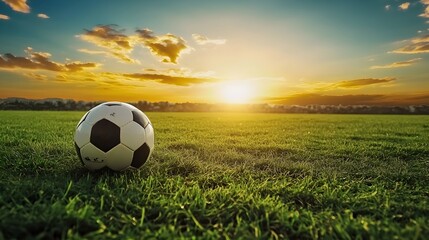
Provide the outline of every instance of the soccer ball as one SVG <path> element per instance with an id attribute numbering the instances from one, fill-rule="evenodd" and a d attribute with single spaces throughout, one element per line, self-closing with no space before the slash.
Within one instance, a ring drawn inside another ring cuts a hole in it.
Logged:
<path id="1" fill-rule="evenodd" d="M 116 171 L 120 171 L 131 168 L 138 169 L 150 158 L 154 148 L 154 131 L 151 123 L 147 116 L 141 111 L 135 107 L 129 104 L 120 102 L 106 102 L 95 107 L 88 111 L 77 124 L 74 137 L 74 141 L 77 154 L 80 160 L 85 167 L 90 170 L 96 170 L 106 167 Z"/>

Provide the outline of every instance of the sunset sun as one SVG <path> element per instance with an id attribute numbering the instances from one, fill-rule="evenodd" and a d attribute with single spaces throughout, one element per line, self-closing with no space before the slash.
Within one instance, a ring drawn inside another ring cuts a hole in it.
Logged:
<path id="1" fill-rule="evenodd" d="M 240 83 L 233 83 L 231 84 L 227 84 L 222 87 L 221 92 L 222 102 L 236 104 L 241 104 L 248 103 L 252 100 L 254 92 L 252 86 L 248 84 Z"/>

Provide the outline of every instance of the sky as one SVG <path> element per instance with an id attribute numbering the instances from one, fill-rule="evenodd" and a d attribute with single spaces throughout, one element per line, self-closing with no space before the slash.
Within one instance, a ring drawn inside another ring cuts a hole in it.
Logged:
<path id="1" fill-rule="evenodd" d="M 385 0 L 332 0 L 324 1 L 294 0 L 269 0 L 265 1 L 243 0 L 198 1 L 194 0 L 172 1 L 125 1 L 1 0 L 0 8 L 0 98 L 19 97 L 36 99 L 49 98 L 61 98 L 92 101 L 155 101 L 217 103 L 241 103 L 367 105 L 408 105 L 429 104 L 429 0 L 409 1 Z"/>

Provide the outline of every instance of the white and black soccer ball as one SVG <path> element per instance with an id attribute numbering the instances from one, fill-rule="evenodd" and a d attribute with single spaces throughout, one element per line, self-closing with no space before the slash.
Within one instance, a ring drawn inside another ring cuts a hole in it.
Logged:
<path id="1" fill-rule="evenodd" d="M 96 170 L 106 167 L 116 171 L 121 171 L 130 168 L 139 169 L 150 157 L 154 148 L 154 131 L 151 123 L 147 116 L 141 111 L 135 107 L 129 104 L 120 102 L 106 102 L 95 107 L 88 111 L 82 118 L 77 125 L 74 137 L 74 141 L 77 154 L 83 165 L 90 170 Z"/>

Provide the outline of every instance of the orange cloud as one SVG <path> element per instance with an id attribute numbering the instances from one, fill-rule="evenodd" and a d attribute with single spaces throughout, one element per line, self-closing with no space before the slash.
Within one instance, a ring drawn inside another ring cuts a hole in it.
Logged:
<path id="1" fill-rule="evenodd" d="M 26 4 L 27 0 L 1 0 L 8 5 L 15 11 L 25 13 L 29 13 L 30 11 L 30 7 Z"/>
<path id="2" fill-rule="evenodd" d="M 397 79 L 393 78 L 364 78 L 362 79 L 346 80 L 330 84 L 323 85 L 320 87 L 315 88 L 315 90 L 320 91 L 324 91 L 336 89 L 340 88 L 347 89 L 359 89 L 367 86 L 374 85 L 382 85 L 391 83 Z"/>
<path id="3" fill-rule="evenodd" d="M 428 53 L 429 51 L 429 35 L 425 35 L 425 36 L 418 37 L 408 40 L 408 44 L 401 48 L 391 51 L 394 53 L 411 54 L 422 53 Z"/>
<path id="4" fill-rule="evenodd" d="M 48 76 L 41 74 L 30 72 L 23 74 L 31 79 L 35 79 L 40 81 L 45 80 L 49 77 Z"/>
<path id="5" fill-rule="evenodd" d="M 1 14 L 0 15 L 0 19 L 3 20 L 9 20 L 10 19 L 9 16 Z"/>
<path id="6" fill-rule="evenodd" d="M 362 79 L 348 80 L 339 82 L 332 85 L 335 88 L 359 88 L 364 87 L 369 85 L 380 84 L 384 84 L 393 82 L 396 79 L 394 78 L 385 78 L 381 79 L 373 78 L 364 78 L 366 79 Z"/>
<path id="7" fill-rule="evenodd" d="M 384 69 L 395 68 L 411 66 L 412 65 L 418 61 L 419 61 L 423 58 L 415 58 L 406 61 L 396 62 L 389 64 L 385 65 L 371 66 L 370 69 Z"/>
<path id="8" fill-rule="evenodd" d="M 39 13 L 37 16 L 40 18 L 45 19 L 49 19 L 49 16 L 45 15 L 47 14 Z"/>
<path id="9" fill-rule="evenodd" d="M 177 63 L 177 59 L 179 58 L 180 54 L 186 50 L 189 50 L 189 48 L 186 44 L 186 41 L 182 38 L 169 33 L 164 35 L 160 35 L 158 36 L 154 35 L 153 31 L 149 29 L 140 29 L 135 31 L 138 33 L 138 38 L 141 43 L 150 50 L 153 54 L 157 56 L 162 57 L 162 61 L 168 63 Z"/>
<path id="10" fill-rule="evenodd" d="M 123 34 L 124 30 L 117 30 L 117 25 L 99 25 L 90 30 L 85 30 L 86 33 L 76 36 L 83 40 L 94 44 L 108 50 L 108 54 L 124 62 L 131 63 L 137 63 L 140 61 L 132 59 L 129 55 L 137 44 L 140 44 L 145 47 L 148 48 L 153 55 L 161 57 L 163 62 L 176 64 L 178 59 L 182 53 L 190 49 L 186 44 L 186 41 L 182 38 L 169 33 L 164 35 L 156 35 L 149 29 L 140 29 L 136 30 L 137 35 L 129 35 Z M 104 54 L 106 52 L 83 49 L 78 50 L 90 54 Z"/>
<path id="11" fill-rule="evenodd" d="M 429 18 L 429 0 L 421 0 L 420 2 L 424 5 L 426 5 L 425 10 L 422 14 L 419 15 L 420 17 Z"/>
<path id="12" fill-rule="evenodd" d="M 87 68 L 94 68 L 98 66 L 98 64 L 94 63 L 82 63 L 78 61 L 70 63 L 68 63 L 64 64 L 64 66 L 68 71 L 73 72 L 82 71 L 86 69 Z"/>
<path id="13" fill-rule="evenodd" d="M 84 70 L 86 68 L 93 68 L 98 65 L 95 63 L 85 63 L 75 62 L 63 64 L 54 62 L 50 60 L 51 54 L 44 52 L 33 52 L 32 48 L 28 48 L 24 51 L 27 53 L 28 57 L 23 57 L 15 56 L 9 53 L 0 56 L 0 69 L 13 69 L 17 68 L 24 69 L 35 69 L 52 71 L 59 72 L 64 72 L 68 71 L 72 72 Z"/>
<path id="14" fill-rule="evenodd" d="M 221 45 L 226 43 L 226 39 L 209 39 L 208 37 L 198 34 L 192 34 L 192 36 L 196 43 L 200 45 L 213 44 L 217 45 Z"/>
<path id="15" fill-rule="evenodd" d="M 409 2 L 405 2 L 401 4 L 397 7 L 402 10 L 407 10 L 409 8 L 410 4 Z"/>
<path id="16" fill-rule="evenodd" d="M 162 83 L 180 86 L 189 86 L 189 85 L 215 81 L 216 79 L 209 77 L 204 74 L 198 74 L 192 73 L 188 70 L 176 69 L 170 69 L 166 71 L 160 71 L 153 69 L 146 69 L 145 73 L 141 73 L 121 74 L 126 77 L 145 81 L 147 80 L 156 81 Z"/>
<path id="17" fill-rule="evenodd" d="M 122 30 L 117 30 L 117 25 L 99 25 L 90 30 L 85 30 L 85 34 L 78 35 L 79 38 L 83 40 L 94 44 L 105 49 L 109 50 L 109 54 L 114 57 L 119 59 L 124 62 L 131 63 L 138 62 L 128 56 L 133 49 L 134 44 L 133 39 L 126 35 L 122 33 Z M 91 50 L 86 51 L 81 51 L 92 54 L 97 51 L 90 52 Z"/>
<path id="18" fill-rule="evenodd" d="M 73 72 L 74 71 L 61 72 L 56 76 L 56 80 L 62 82 L 74 83 L 85 82 L 92 82 L 95 84 L 103 84 L 133 87 L 143 86 L 140 84 L 145 81 L 153 81 L 165 84 L 180 86 L 190 86 L 190 85 L 216 81 L 216 79 L 208 76 L 203 73 L 193 73 L 189 70 L 177 69 L 160 70 L 152 69 L 147 69 L 143 72 L 133 73 L 124 73 L 102 72 L 93 72 L 82 70 L 83 71 Z"/>

